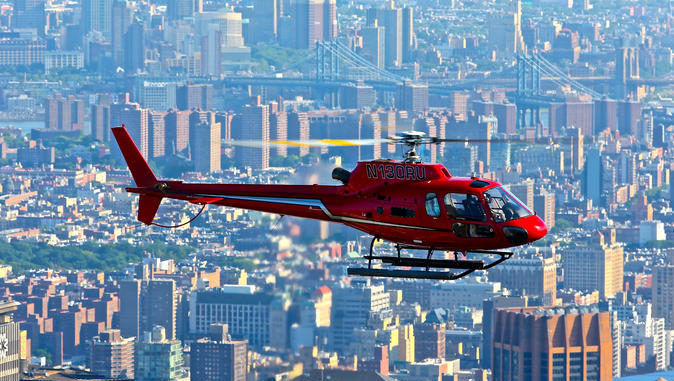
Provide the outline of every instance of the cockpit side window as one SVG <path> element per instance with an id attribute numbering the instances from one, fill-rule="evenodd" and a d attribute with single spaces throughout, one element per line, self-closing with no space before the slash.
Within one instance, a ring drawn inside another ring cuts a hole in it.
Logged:
<path id="1" fill-rule="evenodd" d="M 432 217 L 439 217 L 441 214 L 440 205 L 436 193 L 427 193 L 425 200 L 425 206 L 427 214 Z"/>
<path id="2" fill-rule="evenodd" d="M 472 194 L 452 193 L 447 193 L 444 198 L 445 208 L 449 217 L 453 219 L 475 221 L 486 221 L 486 214 L 478 197 Z"/>

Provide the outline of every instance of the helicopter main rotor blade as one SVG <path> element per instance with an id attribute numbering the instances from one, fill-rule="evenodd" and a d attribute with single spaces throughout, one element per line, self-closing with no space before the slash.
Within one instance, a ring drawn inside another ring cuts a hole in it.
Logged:
<path id="1" fill-rule="evenodd" d="M 350 146 L 368 146 L 372 145 L 390 143 L 389 139 L 323 139 L 301 140 L 236 140 L 230 139 L 228 140 L 223 140 L 223 144 L 235 146 L 254 148 L 260 148 L 272 146 L 311 147 L 327 147 Z"/>

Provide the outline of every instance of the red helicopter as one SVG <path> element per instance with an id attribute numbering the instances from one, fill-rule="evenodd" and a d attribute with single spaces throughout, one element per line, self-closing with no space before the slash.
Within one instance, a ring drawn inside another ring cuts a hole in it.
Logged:
<path id="1" fill-rule="evenodd" d="M 346 271 L 351 275 L 452 280 L 465 276 L 476 270 L 486 270 L 512 257 L 512 252 L 500 250 L 533 242 L 545 236 L 547 232 L 546 224 L 523 203 L 497 183 L 475 177 L 453 177 L 442 164 L 423 164 L 415 150 L 421 145 L 465 140 L 425 137 L 423 133 L 413 131 L 382 141 L 407 145 L 409 149 L 403 161 L 377 160 L 359 162 L 352 173 L 340 167 L 333 170 L 332 177 L 343 184 L 334 186 L 322 185 L 262 185 L 185 183 L 181 181 L 158 180 L 123 125 L 111 129 L 137 186 L 125 188 L 129 192 L 139 194 L 138 221 L 159 226 L 153 220 L 163 198 L 178 199 L 205 206 L 209 204 L 234 207 L 345 224 L 373 236 L 366 268 L 350 268 Z M 374 242 L 380 238 L 395 243 L 397 255 L 385 256 L 373 254 Z M 489 263 L 479 260 L 465 259 L 468 252 L 478 254 L 497 255 L 497 259 Z M 426 258 L 401 256 L 401 249 L 421 249 L 427 251 Z M 454 259 L 432 259 L 435 250 L 455 252 Z M 386 267 L 371 267 L 374 260 L 391 265 Z M 423 269 L 410 271 L 410 267 Z M 449 269 L 440 271 L 430 269 Z"/>

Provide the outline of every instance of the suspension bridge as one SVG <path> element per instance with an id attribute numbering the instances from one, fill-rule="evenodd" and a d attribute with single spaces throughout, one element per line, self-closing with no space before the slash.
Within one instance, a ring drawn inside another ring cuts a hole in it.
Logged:
<path id="1" fill-rule="evenodd" d="M 400 84 L 413 79 L 397 73 L 393 73 L 377 66 L 338 40 L 317 42 L 316 48 L 307 56 L 286 68 L 276 76 L 227 77 L 223 81 L 226 86 L 256 85 L 261 86 L 303 87 L 323 92 L 335 92 L 344 87 L 359 83 L 371 86 L 377 91 L 394 92 Z M 485 78 L 462 81 L 432 81 L 428 83 L 428 92 L 432 95 L 449 95 L 454 91 L 492 85 L 514 89 L 514 100 L 518 107 L 520 120 L 523 124 L 527 115 L 530 122 L 535 124 L 540 116 L 540 106 L 560 98 L 542 91 L 541 83 L 545 83 L 544 88 L 556 87 L 574 91 L 580 95 L 588 95 L 594 99 L 605 97 L 614 79 L 610 77 L 575 78 L 566 73 L 540 54 L 517 55 L 515 65 L 508 74 L 500 74 L 491 78 Z M 673 82 L 674 78 L 666 78 L 665 83 Z"/>

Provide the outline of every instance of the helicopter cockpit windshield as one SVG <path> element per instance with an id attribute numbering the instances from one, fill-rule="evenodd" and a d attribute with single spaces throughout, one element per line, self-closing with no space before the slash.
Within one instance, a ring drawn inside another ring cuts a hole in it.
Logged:
<path id="1" fill-rule="evenodd" d="M 502 188 L 500 187 L 494 187 L 484 193 L 485 200 L 487 203 L 494 219 L 498 223 L 505 222 L 533 215 L 533 213 L 522 202 Z"/>

